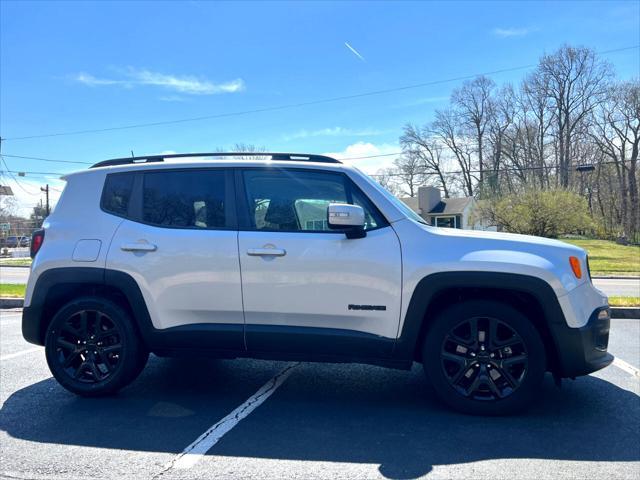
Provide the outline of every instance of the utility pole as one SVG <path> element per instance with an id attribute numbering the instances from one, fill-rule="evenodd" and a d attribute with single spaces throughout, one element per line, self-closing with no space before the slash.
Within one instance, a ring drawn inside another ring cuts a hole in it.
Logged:
<path id="1" fill-rule="evenodd" d="M 40 190 L 46 193 L 46 216 L 49 216 L 50 212 L 49 193 L 49 185 L 47 184 L 45 188 L 41 187 Z"/>

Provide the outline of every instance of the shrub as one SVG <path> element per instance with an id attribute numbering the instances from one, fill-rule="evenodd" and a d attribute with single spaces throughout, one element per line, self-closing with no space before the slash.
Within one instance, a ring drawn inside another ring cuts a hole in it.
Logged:
<path id="1" fill-rule="evenodd" d="M 496 225 L 503 231 L 555 238 L 561 235 L 583 233 L 591 231 L 594 227 L 593 223 L 590 217 L 587 203 L 584 198 L 572 192 L 560 188 L 550 190 L 528 190 L 521 194 L 514 194 L 483 202 L 480 207 L 482 215 Z"/>

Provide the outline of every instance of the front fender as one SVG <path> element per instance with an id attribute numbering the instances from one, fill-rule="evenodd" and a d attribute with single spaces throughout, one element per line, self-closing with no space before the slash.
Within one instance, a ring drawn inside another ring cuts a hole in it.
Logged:
<path id="1" fill-rule="evenodd" d="M 395 346 L 394 355 L 402 359 L 412 359 L 420 341 L 423 326 L 429 319 L 424 317 L 432 305 L 433 299 L 441 292 L 451 289 L 475 288 L 482 289 L 501 289 L 524 293 L 532 296 L 538 303 L 543 312 L 544 320 L 551 331 L 553 331 L 552 324 L 562 325 L 566 326 L 566 320 L 554 290 L 548 283 L 537 277 L 515 273 L 468 271 L 449 271 L 428 275 L 421 279 L 417 284 L 411 295 Z"/>

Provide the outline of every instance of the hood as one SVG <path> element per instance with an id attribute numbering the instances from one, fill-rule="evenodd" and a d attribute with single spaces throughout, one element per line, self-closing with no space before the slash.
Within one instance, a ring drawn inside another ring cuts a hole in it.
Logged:
<path id="1" fill-rule="evenodd" d="M 429 233 L 445 237 L 475 240 L 495 241 L 503 242 L 512 248 L 520 250 L 529 251 L 532 246 L 535 249 L 542 247 L 562 249 L 569 254 L 579 256 L 586 255 L 584 249 L 559 240 L 529 235 L 487 231 L 429 227 Z"/>

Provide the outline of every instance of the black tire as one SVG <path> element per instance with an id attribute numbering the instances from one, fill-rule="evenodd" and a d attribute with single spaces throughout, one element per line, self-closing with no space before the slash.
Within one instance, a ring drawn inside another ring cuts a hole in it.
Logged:
<path id="1" fill-rule="evenodd" d="M 440 399 L 455 410 L 471 415 L 507 415 L 523 410 L 535 399 L 546 370 L 545 348 L 537 329 L 523 314 L 510 306 L 499 302 L 484 300 L 470 300 L 450 307 L 438 314 L 431 325 L 424 342 L 423 353 L 423 365 L 426 373 Z"/>
<path id="2" fill-rule="evenodd" d="M 126 311 L 114 302 L 101 297 L 82 297 L 63 306 L 54 316 L 46 332 L 45 351 L 47 362 L 53 375 L 62 386 L 73 393 L 84 396 L 103 396 L 115 393 L 130 383 L 140 374 L 148 358 L 148 354 L 138 336 L 132 319 Z"/>

